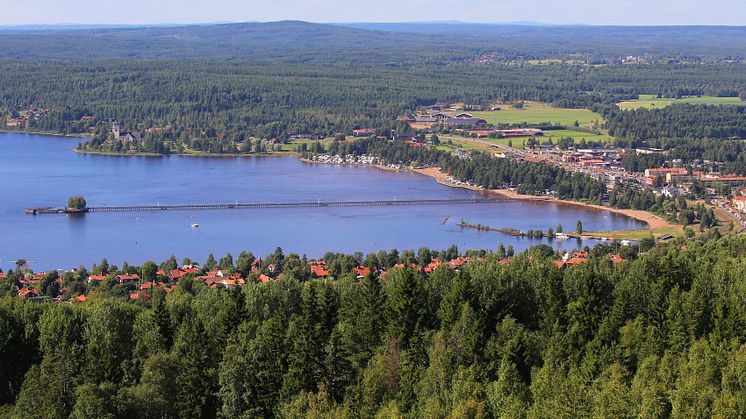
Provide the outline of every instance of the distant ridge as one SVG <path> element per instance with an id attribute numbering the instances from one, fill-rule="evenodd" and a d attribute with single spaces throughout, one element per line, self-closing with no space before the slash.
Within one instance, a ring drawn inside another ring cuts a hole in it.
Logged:
<path id="1" fill-rule="evenodd" d="M 532 23 L 490 24 L 457 22 L 323 24 L 297 21 L 147 26 L 71 25 L 0 27 L 0 59 L 31 60 L 51 59 L 70 60 L 93 59 L 237 59 L 341 62 L 352 62 L 363 53 L 369 55 L 366 61 L 398 66 L 409 61 L 439 63 L 467 60 L 485 52 L 514 56 L 551 57 L 581 54 L 597 57 L 617 57 L 646 54 L 714 58 L 746 58 L 746 27 L 718 26 L 563 26 Z"/>

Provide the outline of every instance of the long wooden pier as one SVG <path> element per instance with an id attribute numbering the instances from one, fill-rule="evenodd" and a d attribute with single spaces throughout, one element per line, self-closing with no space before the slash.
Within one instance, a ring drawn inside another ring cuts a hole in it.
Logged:
<path id="1" fill-rule="evenodd" d="M 370 207 L 395 206 L 455 205 L 486 204 L 498 202 L 492 199 L 426 199 L 424 200 L 389 200 L 367 201 L 324 201 L 292 202 L 258 203 L 199 204 L 169 205 L 112 206 L 87 207 L 84 212 L 143 212 L 176 211 L 232 210 L 263 209 L 317 208 L 322 207 Z M 68 210 L 48 207 L 27 209 L 25 213 L 34 215 L 41 214 L 67 214 Z"/>

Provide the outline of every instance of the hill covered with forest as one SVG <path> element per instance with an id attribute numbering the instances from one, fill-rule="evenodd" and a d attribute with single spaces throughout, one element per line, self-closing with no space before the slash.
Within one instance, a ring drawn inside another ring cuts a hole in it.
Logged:
<path id="1" fill-rule="evenodd" d="M 656 57 L 685 60 L 741 59 L 746 57 L 746 27 L 699 27 L 695 26 L 659 27 L 505 25 L 452 24 L 369 24 L 332 25 L 293 21 L 263 23 L 238 23 L 207 25 L 150 27 L 31 28 L 27 30 L 0 28 L 0 59 L 161 59 L 165 58 L 278 59 L 305 62 L 334 57 L 331 61 L 378 62 L 390 63 L 460 61 L 484 54 L 497 54 L 501 60 L 558 58 L 569 57 L 598 61 L 648 54 Z"/>

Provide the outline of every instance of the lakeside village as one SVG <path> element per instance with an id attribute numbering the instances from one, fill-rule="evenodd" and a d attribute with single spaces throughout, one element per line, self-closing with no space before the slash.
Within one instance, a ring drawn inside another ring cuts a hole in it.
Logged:
<path id="1" fill-rule="evenodd" d="M 597 133 L 596 129 L 545 124 L 517 124 L 495 126 L 469 112 L 500 112 L 506 107 L 523 108 L 523 101 L 511 104 L 497 103 L 486 107 L 461 103 L 438 102 L 402 116 L 397 122 L 405 124 L 407 133 L 385 132 L 371 128 L 360 128 L 336 135 L 333 141 L 340 143 L 361 138 L 374 138 L 405 143 L 412 147 L 444 147 L 444 142 L 455 155 L 468 159 L 471 149 L 489 150 L 494 157 L 520 160 L 532 163 L 556 165 L 572 172 L 584 173 L 604 182 L 611 191 L 621 183 L 651 190 L 656 194 L 672 198 L 681 197 L 694 197 L 721 209 L 741 229 L 746 229 L 746 177 L 719 172 L 721 163 L 704 160 L 685 163 L 680 160 L 666 158 L 670 150 L 647 148 L 627 149 L 581 140 L 577 145 L 573 138 L 565 138 L 548 135 L 554 130 L 576 130 L 580 132 Z M 359 156 L 326 154 L 323 143 L 328 142 L 320 132 L 294 132 L 281 139 L 246 139 L 234 145 L 232 150 L 222 149 L 210 152 L 229 153 L 279 153 L 293 151 L 307 155 L 309 160 L 319 163 L 334 164 L 386 166 L 391 169 L 406 170 L 412 168 L 409 162 L 385 164 L 375 156 Z M 147 149 L 168 130 L 159 126 L 134 130 L 123 130 L 117 120 L 100 122 L 91 115 L 67 115 L 59 115 L 80 125 L 80 132 L 92 132 L 94 141 L 103 124 L 106 129 L 100 140 L 106 146 L 102 149 L 117 154 L 129 154 L 134 150 Z M 58 111 L 31 106 L 10 115 L 5 123 L 8 129 L 33 129 L 34 122 Z M 644 156 L 653 154 L 661 155 L 665 160 L 664 167 L 656 167 L 637 172 L 625 169 L 623 162 L 628 155 Z M 450 185 L 472 187 L 477 186 L 448 177 L 444 180 Z M 175 149 L 167 147 L 157 152 L 187 152 L 180 143 Z M 215 131 L 215 138 L 221 140 L 221 131 Z M 546 196 L 552 196 L 552 191 L 546 191 Z"/>
<path id="2" fill-rule="evenodd" d="M 670 150 L 651 148 L 628 149 L 597 144 L 574 145 L 574 141 L 553 140 L 545 135 L 549 130 L 570 128 L 562 126 L 545 126 L 500 128 L 463 111 L 463 105 L 454 107 L 446 103 L 438 103 L 401 118 L 417 133 L 401 135 L 375 136 L 378 138 L 404 142 L 412 147 L 437 146 L 443 142 L 437 137 L 455 139 L 463 144 L 473 144 L 482 149 L 490 149 L 493 156 L 500 158 L 513 159 L 539 164 L 552 164 L 573 172 L 587 174 L 605 183 L 610 191 L 620 184 L 631 184 L 642 189 L 650 189 L 657 195 L 662 195 L 669 198 L 696 197 L 723 210 L 742 229 L 746 229 L 746 176 L 719 173 L 720 163 L 705 160 L 686 165 L 679 159 L 666 159 L 665 167 L 648 168 L 641 172 L 629 171 L 623 167 L 623 160 L 630 154 L 641 156 L 657 154 L 665 158 L 670 154 Z M 375 156 L 343 156 L 321 154 L 311 157 L 317 163 L 340 164 L 383 165 Z M 447 184 L 471 188 L 480 186 L 448 176 L 444 179 Z M 371 129 L 359 129 L 352 132 L 352 137 L 369 137 L 377 134 Z M 460 147 L 452 152 L 467 159 L 469 153 Z M 388 164 L 388 168 L 401 170 L 410 168 L 402 164 Z M 523 147 L 513 147 L 513 138 L 517 142 L 522 141 Z M 494 112 L 500 111 L 500 107 L 496 105 L 490 109 Z M 552 191 L 546 191 L 546 195 L 552 196 Z"/>
<path id="3" fill-rule="evenodd" d="M 159 266 L 149 261 L 140 268 L 125 264 L 120 270 L 104 261 L 89 272 L 83 267 L 67 271 L 33 272 L 25 260 L 17 260 L 17 269 L 5 273 L 0 270 L 0 286 L 9 284 L 11 292 L 18 298 L 36 302 L 49 302 L 79 304 L 84 303 L 100 289 L 137 301 L 148 302 L 156 288 L 170 294 L 178 286 L 232 289 L 252 284 L 261 284 L 284 279 L 287 271 L 292 271 L 294 278 L 302 280 L 319 279 L 338 279 L 349 277 L 360 280 L 371 274 L 377 275 L 385 284 L 387 274 L 398 269 L 411 269 L 427 277 L 439 269 L 448 269 L 457 272 L 471 263 L 496 263 L 502 266 L 510 265 L 515 257 L 512 247 L 504 248 L 501 244 L 495 254 L 487 255 L 484 251 L 476 252 L 472 251 L 460 256 L 457 249 L 453 247 L 443 252 L 431 252 L 422 248 L 416 257 L 412 251 L 404 251 L 400 257 L 395 250 L 382 257 L 397 261 L 389 267 L 376 261 L 371 263 L 371 255 L 365 258 L 330 254 L 323 259 L 307 261 L 292 254 L 284 258 L 279 248 L 272 257 L 276 262 L 248 257 L 242 265 L 241 260 L 247 254 L 243 253 L 235 265 L 228 255 L 217 264 L 211 256 L 204 267 L 188 259 L 179 267 L 173 257 Z M 616 264 L 626 263 L 637 257 L 638 248 L 618 244 L 604 247 L 603 251 L 586 249 L 558 255 L 552 264 L 560 271 L 601 258 L 607 263 Z M 551 248 L 545 245 L 543 251 L 549 255 L 554 254 Z M 681 243 L 681 250 L 687 247 Z M 276 257 L 278 250 L 281 258 Z"/>

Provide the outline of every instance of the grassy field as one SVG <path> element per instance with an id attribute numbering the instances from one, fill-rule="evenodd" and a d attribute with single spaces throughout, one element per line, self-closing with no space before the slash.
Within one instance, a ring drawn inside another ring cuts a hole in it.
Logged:
<path id="1" fill-rule="evenodd" d="M 572 126 L 577 120 L 581 127 L 590 127 L 594 125 L 595 121 L 601 122 L 601 116 L 586 109 L 574 109 L 556 108 L 544 103 L 532 102 L 525 102 L 524 109 L 514 109 L 508 105 L 504 105 L 500 111 L 484 112 L 468 112 L 474 116 L 481 118 L 492 124 L 517 124 L 521 123 L 534 124 L 538 124 L 547 122 L 554 125 L 559 125 Z"/>
<path id="2" fill-rule="evenodd" d="M 745 102 L 736 97 L 715 97 L 711 96 L 691 97 L 686 97 L 681 99 L 663 98 L 657 98 L 653 95 L 640 95 L 640 99 L 636 100 L 626 101 L 618 103 L 619 107 L 624 110 L 631 110 L 641 108 L 645 108 L 652 109 L 665 107 L 675 103 L 704 104 L 718 105 L 719 104 L 729 104 L 733 105 L 742 104 L 746 104 Z"/>
<path id="3" fill-rule="evenodd" d="M 557 139 L 569 137 L 574 138 L 576 142 L 583 138 L 587 141 L 593 141 L 605 143 L 613 140 L 613 137 L 609 136 L 607 131 L 601 130 L 602 134 L 601 135 L 576 131 L 568 130 L 553 130 L 549 131 L 545 131 L 544 138 L 549 137 L 555 139 Z"/>
<path id="4" fill-rule="evenodd" d="M 552 131 L 545 131 L 545 136 L 536 138 L 542 143 L 551 137 L 555 145 L 559 139 L 569 137 L 574 138 L 575 142 L 579 142 L 581 138 L 587 141 L 592 141 L 606 143 L 612 141 L 614 138 L 606 134 L 599 135 L 568 130 L 554 130 Z M 487 145 L 473 141 L 473 139 L 454 135 L 441 135 L 441 141 L 446 141 L 449 139 L 455 144 L 460 145 L 468 149 L 474 149 L 484 151 L 495 151 L 495 149 Z M 528 137 L 520 137 L 516 138 L 481 138 L 480 141 L 485 141 L 497 145 L 508 146 L 512 140 L 512 148 L 523 148 L 524 143 L 528 142 Z"/>
<path id="5" fill-rule="evenodd" d="M 654 239 L 664 235 L 669 234 L 675 237 L 683 237 L 684 233 L 683 226 L 681 227 L 665 227 L 657 228 L 652 230 L 648 229 L 630 230 L 604 231 L 592 231 L 584 232 L 583 235 L 598 237 L 605 237 L 610 239 L 625 240 L 639 240 L 651 237 L 651 232 Z"/>
<path id="6" fill-rule="evenodd" d="M 292 152 L 296 151 L 299 144 L 304 143 L 310 148 L 312 142 L 320 142 L 322 145 L 327 146 L 334 140 L 330 137 L 320 140 L 300 139 L 294 140 L 290 143 L 281 145 L 281 151 Z M 347 137 L 350 138 L 355 138 L 353 137 Z"/>

